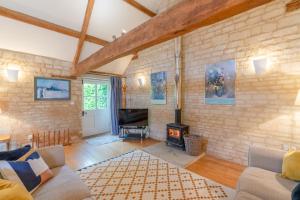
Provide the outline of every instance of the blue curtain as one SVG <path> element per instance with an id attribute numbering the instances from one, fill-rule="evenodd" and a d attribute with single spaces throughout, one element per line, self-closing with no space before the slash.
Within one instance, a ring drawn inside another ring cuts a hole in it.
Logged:
<path id="1" fill-rule="evenodd" d="M 119 134 L 118 121 L 118 111 L 121 107 L 122 103 L 122 81 L 120 77 L 111 77 L 111 114 L 112 130 L 112 134 L 117 135 Z"/>

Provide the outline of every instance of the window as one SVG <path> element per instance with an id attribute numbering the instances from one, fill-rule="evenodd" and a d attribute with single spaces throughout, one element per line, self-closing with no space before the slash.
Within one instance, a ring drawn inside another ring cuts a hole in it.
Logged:
<path id="1" fill-rule="evenodd" d="M 108 92 L 108 88 L 107 84 L 98 84 L 97 87 L 97 108 L 99 109 L 103 109 L 107 108 Z"/>
<path id="2" fill-rule="evenodd" d="M 106 109 L 108 104 L 108 85 L 103 83 L 98 84 L 94 83 L 84 83 L 83 89 L 84 89 L 83 93 L 85 94 L 83 96 L 84 110 L 91 110 L 102 109 Z"/>

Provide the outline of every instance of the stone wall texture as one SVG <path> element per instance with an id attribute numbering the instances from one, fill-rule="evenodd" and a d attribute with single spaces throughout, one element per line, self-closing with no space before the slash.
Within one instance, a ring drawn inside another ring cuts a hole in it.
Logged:
<path id="1" fill-rule="evenodd" d="M 289 13 L 285 11 L 286 0 L 275 0 L 275 1 L 210 26 L 204 27 L 183 36 L 183 89 L 182 93 L 183 109 L 183 123 L 190 125 L 190 133 L 204 135 L 208 140 L 208 153 L 234 162 L 246 164 L 249 145 L 259 145 L 280 149 L 284 144 L 300 148 L 300 109 L 299 104 L 296 100 L 300 87 L 300 10 Z M 175 72 L 174 49 L 174 41 L 172 40 L 139 52 L 139 58 L 131 63 L 126 73 L 127 78 L 126 82 L 127 86 L 126 97 L 127 107 L 148 107 L 150 111 L 150 121 L 151 137 L 164 140 L 166 135 L 166 124 L 174 121 L 175 100 L 174 95 L 174 76 Z M 232 106 L 216 105 L 206 105 L 204 101 L 205 87 L 205 65 L 229 59 L 236 59 L 236 104 Z M 167 105 L 151 105 L 150 100 L 150 73 L 167 70 Z M 254 57 L 265 56 L 271 61 L 270 69 L 263 74 L 257 76 L 251 63 Z M 137 78 L 145 78 L 145 86 L 139 87 Z M 171 6 L 176 1 L 170 1 Z"/>
<path id="2" fill-rule="evenodd" d="M 51 75 L 70 75 L 71 63 L 54 59 L 5 50 L 0 50 L 0 106 L 1 110 L 0 115 L 0 133 L 8 133 L 12 134 L 12 146 L 18 146 L 22 144 L 28 143 L 28 135 L 32 135 L 32 130 L 49 130 L 70 128 L 71 133 L 76 134 L 81 134 L 81 102 L 82 94 L 81 90 L 82 86 L 80 79 L 74 80 L 71 81 L 72 90 L 71 91 L 71 101 L 34 101 L 34 77 L 38 76 L 43 77 L 51 77 Z M 6 69 L 12 68 L 11 67 L 19 69 L 19 80 L 16 82 L 8 82 L 6 75 Z"/>

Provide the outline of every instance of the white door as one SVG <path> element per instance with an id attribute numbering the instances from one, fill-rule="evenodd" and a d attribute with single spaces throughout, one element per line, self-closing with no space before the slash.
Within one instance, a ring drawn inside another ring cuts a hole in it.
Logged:
<path id="1" fill-rule="evenodd" d="M 109 132 L 111 131 L 111 123 L 110 100 L 110 80 L 84 79 L 83 82 L 83 104 L 82 121 L 83 135 L 84 137 Z"/>

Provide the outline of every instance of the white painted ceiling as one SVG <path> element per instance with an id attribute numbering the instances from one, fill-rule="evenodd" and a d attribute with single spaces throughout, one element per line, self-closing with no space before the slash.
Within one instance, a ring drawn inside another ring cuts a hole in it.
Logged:
<path id="1" fill-rule="evenodd" d="M 29 53 L 69 61 L 73 60 L 76 50 L 78 39 L 58 33 L 0 16 L 0 48 Z M 122 0 L 96 0 L 92 14 L 88 30 L 88 34 L 108 41 L 112 41 L 112 35 L 119 37 L 123 29 L 129 31 L 151 18 Z M 50 22 L 80 31 L 82 25 L 87 4 L 87 0 L 0 0 L 0 6 L 4 7 L 30 15 Z M 81 55 L 80 60 L 84 59 L 103 47 L 93 43 L 85 42 Z M 156 0 L 136 0 L 140 3 L 155 12 L 159 11 L 160 1 Z M 114 62 L 113 64 L 127 63 L 129 57 Z M 118 67 L 115 67 L 119 69 L 116 73 L 120 73 L 125 70 Z"/>
<path id="2" fill-rule="evenodd" d="M 144 6 L 149 9 L 156 13 L 159 13 L 159 11 L 161 8 L 162 3 L 169 1 L 167 0 L 136 0 L 136 1 Z"/>
<path id="3" fill-rule="evenodd" d="M 71 61 L 76 51 L 77 41 L 75 38 L 60 34 L 55 32 L 40 28 L 17 21 L 3 17 L 0 17 L 0 22 L 1 26 L 0 33 L 0 48 L 5 49 L 22 52 L 49 57 L 55 58 L 63 60 Z"/>
<path id="4" fill-rule="evenodd" d="M 93 10 L 88 31 L 89 34 L 93 35 L 106 40 L 112 41 L 112 35 L 116 35 L 118 37 L 121 35 L 122 29 L 129 31 L 146 21 L 150 18 L 127 3 L 121 0 L 95 0 L 94 10 Z M 79 1 L 81 0 L 76 0 Z"/>
<path id="5" fill-rule="evenodd" d="M 99 68 L 94 71 L 109 73 L 116 74 L 120 74 L 120 75 L 124 74 L 127 68 L 127 67 L 130 63 L 132 59 L 133 55 L 129 55 L 115 60 L 110 63 L 105 65 L 100 68 Z"/>

